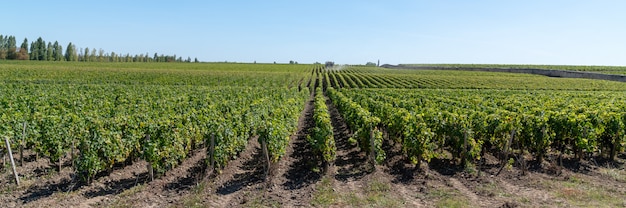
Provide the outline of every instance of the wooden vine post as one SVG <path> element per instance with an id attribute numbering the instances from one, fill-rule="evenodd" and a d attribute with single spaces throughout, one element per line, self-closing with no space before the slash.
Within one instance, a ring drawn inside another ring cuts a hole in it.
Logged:
<path id="1" fill-rule="evenodd" d="M 540 166 L 543 161 L 545 154 L 543 151 L 539 151 L 539 153 L 537 158 L 538 164 L 539 162 Z M 545 138 L 546 132 L 546 127 L 542 127 L 542 137 Z"/>
<path id="2" fill-rule="evenodd" d="M 269 175 L 270 169 L 270 159 L 267 144 L 267 139 L 264 135 L 261 139 L 261 147 L 266 161 L 265 178 L 267 179 Z"/>
<path id="3" fill-rule="evenodd" d="M 375 170 L 376 168 L 376 164 L 375 139 L 374 128 L 370 128 L 370 133 L 369 144 L 370 148 L 369 159 L 371 163 Z"/>
<path id="4" fill-rule="evenodd" d="M 20 160 L 20 166 L 23 166 L 24 160 L 23 152 L 25 143 L 26 126 L 26 122 L 23 122 L 23 129 L 22 133 L 21 140 L 19 148 Z"/>
<path id="5" fill-rule="evenodd" d="M 618 142 L 616 138 L 620 138 L 619 132 L 617 132 L 615 137 L 614 137 L 612 141 L 612 145 L 610 151 L 610 161 L 615 161 L 615 158 L 618 147 Z"/>
<path id="6" fill-rule="evenodd" d="M 213 134 L 211 134 L 209 144 L 209 163 L 208 165 L 210 173 L 212 173 L 214 170 L 215 158 L 214 154 L 215 150 L 215 135 Z"/>
<path id="7" fill-rule="evenodd" d="M 58 172 L 60 173 L 62 169 L 62 157 L 63 156 L 59 157 L 58 162 Z"/>
<path id="8" fill-rule="evenodd" d="M 74 151 L 75 147 L 75 141 L 73 138 L 70 150 L 71 161 L 71 165 L 72 169 L 73 169 L 77 168 L 75 166 L 74 160 L 75 162 L 75 155 Z"/>
<path id="9" fill-rule="evenodd" d="M 155 180 L 154 179 L 154 172 L 153 167 L 151 162 L 148 162 L 147 167 L 150 180 L 151 181 Z M 150 135 L 146 135 L 147 143 L 150 143 Z"/>
<path id="10" fill-rule="evenodd" d="M 467 161 L 466 162 L 468 155 L 468 133 L 466 129 L 463 133 L 464 133 L 464 142 L 462 151 L 461 162 L 462 165 L 465 165 Z"/>
<path id="11" fill-rule="evenodd" d="M 526 162 L 524 158 L 524 150 L 522 142 L 518 140 L 517 143 L 518 143 L 519 153 L 517 157 L 517 158 L 522 169 L 522 175 L 526 175 L 526 171 L 527 167 L 526 166 Z"/>
<path id="12" fill-rule="evenodd" d="M 516 132 L 517 131 L 513 130 L 511 132 L 510 138 L 508 142 L 505 150 L 507 155 L 508 158 L 508 152 L 510 151 L 511 145 L 515 137 Z"/>
<path id="13" fill-rule="evenodd" d="M 6 136 L 4 137 L 7 149 L 11 164 L 13 173 L 14 175 L 17 186 L 19 186 L 20 185 L 18 173 L 17 173 L 14 160 L 11 149 L 9 141 L 9 138 Z"/>
<path id="14" fill-rule="evenodd" d="M 501 167 L 497 173 L 496 175 L 497 177 L 508 163 L 508 157 L 509 153 L 508 153 L 512 142 L 513 142 L 515 135 L 516 131 L 515 130 L 511 130 L 511 134 L 509 140 L 508 140 L 504 150 L 504 155 L 502 161 L 502 163 Z"/>

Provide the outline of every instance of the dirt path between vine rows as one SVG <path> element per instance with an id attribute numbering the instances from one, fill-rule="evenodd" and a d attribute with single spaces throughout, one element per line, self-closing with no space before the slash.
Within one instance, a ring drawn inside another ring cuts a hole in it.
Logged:
<path id="1" fill-rule="evenodd" d="M 230 162 L 224 170 L 214 179 L 209 182 L 208 188 L 203 191 L 210 197 L 200 200 L 202 204 L 216 207 L 239 207 L 262 206 L 279 206 L 284 207 L 307 206 L 311 194 L 314 190 L 313 184 L 321 177 L 320 173 L 312 170 L 319 165 L 313 162 L 311 149 L 306 139 L 314 124 L 312 119 L 313 109 L 313 93 L 306 103 L 299 118 L 297 132 L 291 136 L 285 155 L 279 162 L 272 164 L 267 179 L 265 175 L 265 170 L 262 151 L 260 145 L 255 139 L 250 141 L 246 150 L 235 160 Z"/>
<path id="2" fill-rule="evenodd" d="M 236 207 L 247 202 L 250 194 L 254 192 L 258 192 L 265 189 L 264 183 L 265 171 L 262 149 L 256 137 L 250 139 L 244 151 L 240 153 L 237 159 L 230 161 L 224 169 L 220 171 L 214 178 L 208 179 L 206 187 L 201 191 L 202 195 L 207 196 L 207 198 L 198 199 L 199 203 L 204 201 L 216 207 Z"/>
<path id="3" fill-rule="evenodd" d="M 16 187 L 10 166 L 6 166 L 1 170 L 5 171 L 0 179 L 0 187 L 3 187 L 3 193 L 0 197 L 0 203 L 5 207 L 17 207 L 28 206 L 39 200 L 44 200 L 54 195 L 58 192 L 66 192 L 75 190 L 79 188 L 72 180 L 72 176 L 73 172 L 67 163 L 63 164 L 64 166 L 59 173 L 57 166 L 51 164 L 48 158 L 37 158 L 33 151 L 27 150 L 24 153 L 24 162 L 21 166 L 19 163 L 20 158 L 18 153 L 14 152 L 14 158 L 16 161 L 16 169 L 20 178 L 21 183 L 21 187 Z"/>
<path id="4" fill-rule="evenodd" d="M 81 182 L 76 178 L 70 164 L 65 164 L 60 173 L 56 171 L 56 165 L 51 165 L 47 159 L 34 159 L 30 159 L 22 166 L 18 167 L 22 180 L 21 187 L 11 190 L 11 196 L 3 195 L 0 199 L 4 207 L 97 207 L 121 204 L 132 206 L 138 204 L 152 206 L 176 202 L 182 194 L 186 192 L 201 179 L 205 149 L 199 149 L 192 152 L 189 158 L 185 159 L 180 165 L 150 183 L 148 180 L 147 163 L 141 160 L 115 168 L 109 173 L 101 173 L 91 184 L 87 185 Z M 12 187 L 8 183 L 5 188 Z M 63 161 L 70 161 L 68 157 Z"/>
<path id="5" fill-rule="evenodd" d="M 182 197 L 188 194 L 202 181 L 206 170 L 205 161 L 207 148 L 201 148 L 193 151 L 190 157 L 186 159 L 178 166 L 152 181 L 139 186 L 126 187 L 123 191 L 111 196 L 100 199 L 99 203 L 97 199 L 91 199 L 81 203 L 80 207 L 87 207 L 82 205 L 136 207 L 162 207 L 180 201 Z M 147 171 L 140 175 L 148 180 Z M 139 167 L 144 167 L 145 162 L 137 165 Z M 124 183 L 124 181 L 118 183 Z"/>
<path id="6" fill-rule="evenodd" d="M 321 179 L 323 172 L 320 168 L 322 164 L 317 160 L 307 139 L 315 125 L 313 118 L 315 92 L 311 92 L 311 95 L 306 103 L 299 119 L 297 133 L 291 137 L 290 143 L 286 153 L 287 157 L 281 159 L 268 180 L 268 185 L 267 196 L 270 201 L 275 201 L 283 207 L 295 207 L 308 206 L 312 194 L 315 190 L 314 184 Z"/>
<path id="7" fill-rule="evenodd" d="M 334 133 L 334 138 L 336 143 L 337 151 L 336 155 L 334 179 L 343 183 L 346 183 L 347 187 L 351 187 L 350 183 L 358 180 L 362 178 L 367 174 L 373 172 L 373 167 L 367 163 L 367 156 L 364 151 L 363 151 L 354 144 L 350 144 L 349 140 L 352 135 L 346 123 L 333 103 L 328 98 L 326 103 L 330 115 Z"/>

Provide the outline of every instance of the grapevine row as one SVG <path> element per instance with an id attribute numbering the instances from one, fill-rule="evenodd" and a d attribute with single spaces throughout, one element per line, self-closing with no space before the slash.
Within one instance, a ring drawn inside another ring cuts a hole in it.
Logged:
<path id="1" fill-rule="evenodd" d="M 308 138 L 309 143 L 310 143 L 315 154 L 320 155 L 323 160 L 325 164 L 330 164 L 334 162 L 336 155 L 336 149 L 335 142 L 333 134 L 333 128 L 331 122 L 330 115 L 329 115 L 325 97 L 321 88 L 317 87 L 315 93 L 313 118 L 315 125 L 311 134 Z"/>
<path id="2" fill-rule="evenodd" d="M 50 159 L 52 163 L 60 165 L 60 161 L 64 156 L 73 152 L 70 156 L 76 172 L 84 181 L 91 181 L 97 173 L 110 171 L 115 164 L 124 163 L 138 159 L 143 159 L 150 163 L 158 175 L 176 166 L 194 150 L 208 143 L 209 139 L 213 139 L 215 143 L 215 151 L 208 157 L 213 157 L 218 168 L 222 167 L 248 144 L 248 139 L 256 135 L 267 141 L 269 153 L 274 161 L 283 156 L 291 134 L 296 130 L 298 116 L 309 90 L 298 91 L 286 88 L 216 87 L 181 86 L 175 87 L 132 85 L 48 85 L 44 86 L 32 85 L 5 85 L 0 100 L 0 134 L 11 138 L 14 148 L 24 147 Z"/>
<path id="3" fill-rule="evenodd" d="M 344 95 L 340 91 L 330 88 L 327 91 L 329 97 L 337 108 L 342 116 L 346 121 L 350 129 L 354 132 L 353 137 L 358 143 L 361 148 L 370 153 L 370 157 L 375 157 L 376 162 L 380 163 L 385 159 L 386 155 L 382 148 L 383 138 L 382 133 L 378 128 L 379 123 L 381 122 L 380 118 L 374 116 L 368 111 Z"/>
<path id="4" fill-rule="evenodd" d="M 494 72 L 456 71 L 449 70 L 445 71 L 429 70 L 395 70 L 383 69 L 372 67 L 349 67 L 339 70 L 334 70 L 330 69 L 323 70 L 325 74 L 329 74 L 331 86 L 337 89 L 344 88 L 398 88 L 403 89 L 408 88 L 413 89 L 417 88 L 436 89 L 516 89 L 525 90 L 529 89 L 536 90 L 570 90 L 617 91 L 625 90 L 626 88 L 623 83 L 619 83 L 600 80 L 585 80 L 585 85 L 580 84 L 580 79 L 569 79 L 565 78 L 557 79 L 543 76 L 523 74 L 506 74 L 504 77 L 502 73 Z"/>
<path id="5" fill-rule="evenodd" d="M 503 152 L 514 143 L 519 150 L 532 152 L 539 162 L 551 149 L 563 153 L 571 152 L 581 160 L 585 155 L 602 154 L 614 159 L 616 153 L 624 150 L 624 124 L 626 120 L 623 104 L 614 105 L 621 102 L 603 103 L 610 100 L 622 100 L 619 94 L 596 97 L 597 106 L 590 105 L 592 100 L 580 94 L 580 99 L 575 97 L 567 101 L 571 105 L 565 106 L 560 102 L 544 103 L 523 103 L 500 96 L 494 97 L 485 92 L 485 98 L 481 100 L 471 94 L 465 94 L 461 91 L 428 91 L 368 90 L 344 91 L 376 115 L 381 117 L 390 134 L 405 138 L 405 134 L 397 134 L 398 129 L 407 128 L 412 125 L 402 125 L 409 119 L 401 120 L 402 116 L 392 116 L 407 111 L 412 113 L 404 113 L 408 119 L 413 114 L 423 119 L 429 128 L 418 131 L 426 135 L 434 132 L 435 140 L 430 140 L 436 149 L 445 147 L 460 158 L 465 150 L 470 159 L 479 159 L 483 151 L 490 149 Z M 508 97 L 528 101 L 534 99 L 517 92 Z M 556 95 L 549 93 L 545 95 L 539 95 L 539 100 L 548 100 Z M 423 151 L 430 151 L 433 147 L 422 147 Z M 576 103 L 582 104 L 577 108 Z"/>

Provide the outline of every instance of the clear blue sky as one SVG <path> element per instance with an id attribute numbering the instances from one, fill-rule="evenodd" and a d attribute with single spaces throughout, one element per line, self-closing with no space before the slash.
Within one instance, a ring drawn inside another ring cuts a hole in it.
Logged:
<path id="1" fill-rule="evenodd" d="M 249 0 L 207 1 L 133 1 L 123 0 L 89 1 L 46 0 L 42 1 L 7 1 L 2 3 L 4 21 L 0 24 L 0 34 L 16 36 L 19 45 L 25 37 L 32 41 L 41 36 L 46 41 L 58 41 L 65 47 L 70 41 L 79 47 L 101 48 L 107 52 L 126 53 L 154 53 L 196 57 L 203 61 L 272 62 L 286 62 L 293 60 L 303 63 L 322 62 L 330 60 L 343 64 L 363 64 L 380 59 L 382 63 L 490 63 L 535 64 L 614 65 L 626 65 L 626 0 L 528 0 L 524 1 L 480 0 L 435 1 L 431 0 L 339 0 L 295 1 L 279 0 L 255 1 Z"/>

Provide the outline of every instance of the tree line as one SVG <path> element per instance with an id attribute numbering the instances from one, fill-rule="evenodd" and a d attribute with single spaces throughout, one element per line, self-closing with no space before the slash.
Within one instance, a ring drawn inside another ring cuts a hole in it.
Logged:
<path id="1" fill-rule="evenodd" d="M 51 61 L 67 61 L 90 62 L 192 62 L 190 57 L 184 59 L 175 55 L 155 54 L 150 57 L 149 53 L 132 55 L 128 53 L 125 54 L 112 52 L 108 53 L 101 49 L 89 48 L 78 48 L 70 42 L 65 48 L 65 52 L 57 40 L 53 43 L 44 41 L 40 36 L 36 41 L 29 43 L 26 37 L 18 48 L 15 36 L 4 36 L 0 33 L 0 60 L 28 60 Z M 198 58 L 194 58 L 193 62 L 198 62 Z"/>

